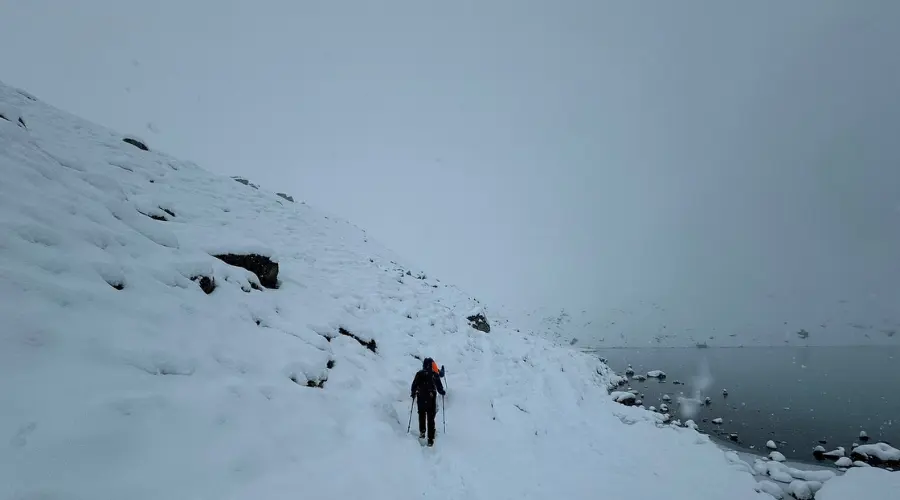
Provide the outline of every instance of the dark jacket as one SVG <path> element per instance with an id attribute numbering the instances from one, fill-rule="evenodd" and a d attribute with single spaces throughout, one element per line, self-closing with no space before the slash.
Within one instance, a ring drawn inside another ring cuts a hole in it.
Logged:
<path id="1" fill-rule="evenodd" d="M 422 405 L 436 400 L 436 392 L 442 395 L 446 394 L 438 374 L 433 372 L 431 368 L 431 362 L 430 358 L 423 361 L 423 369 L 417 372 L 412 383 L 410 392 L 411 396 L 417 398 Z"/>

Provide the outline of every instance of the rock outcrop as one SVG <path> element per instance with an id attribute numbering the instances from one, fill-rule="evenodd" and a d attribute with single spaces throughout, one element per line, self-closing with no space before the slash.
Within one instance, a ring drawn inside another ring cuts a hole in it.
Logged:
<path id="1" fill-rule="evenodd" d="M 278 280 L 279 264 L 275 262 L 269 257 L 256 254 L 229 254 L 213 255 L 217 258 L 230 265 L 243 268 L 255 274 L 263 287 L 274 289 L 278 288 Z"/>

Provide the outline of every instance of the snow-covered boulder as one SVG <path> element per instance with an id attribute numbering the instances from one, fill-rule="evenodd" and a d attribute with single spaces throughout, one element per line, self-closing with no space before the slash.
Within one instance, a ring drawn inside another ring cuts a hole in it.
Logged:
<path id="1" fill-rule="evenodd" d="M 777 450 L 777 448 L 778 448 L 776 444 L 773 440 L 769 440 L 766 444 L 766 447 L 771 450 Z"/>
<path id="2" fill-rule="evenodd" d="M 669 410 L 669 408 L 667 404 L 664 403 L 660 405 L 660 411 L 664 413 L 667 413 Z"/>
<path id="3" fill-rule="evenodd" d="M 889 463 L 900 462 L 900 450 L 886 443 L 881 442 L 874 444 L 861 445 L 852 450 L 851 456 L 858 460 L 877 463 Z"/>
<path id="4" fill-rule="evenodd" d="M 835 449 L 824 453 L 823 456 L 834 459 L 844 457 L 846 452 L 845 448 L 840 446 Z"/>
<path id="5" fill-rule="evenodd" d="M 610 394 L 611 398 L 616 402 L 628 406 L 634 406 L 636 403 L 636 396 L 632 392 L 624 391 L 615 391 Z"/>
<path id="6" fill-rule="evenodd" d="M 723 424 L 723 420 L 720 416 L 719 418 L 714 418 L 711 422 L 714 424 L 719 425 Z"/>
<path id="7" fill-rule="evenodd" d="M 781 453 L 777 451 L 773 451 L 769 453 L 769 458 L 774 461 L 780 462 L 784 462 L 786 461 L 786 457 Z"/>
<path id="8" fill-rule="evenodd" d="M 670 402 L 672 398 L 671 397 L 670 395 L 666 394 L 662 396 L 662 400 L 665 402 Z"/>
<path id="9" fill-rule="evenodd" d="M 633 376 L 635 373 L 635 371 L 631 365 L 629 364 L 625 371 L 625 375 L 629 377 Z"/>
<path id="10" fill-rule="evenodd" d="M 853 465 L 853 461 L 848 457 L 840 457 L 839 459 L 835 461 L 835 465 L 838 467 L 847 468 L 851 467 Z"/>
<path id="11" fill-rule="evenodd" d="M 798 480 L 794 480 L 789 483 L 787 490 L 789 494 L 798 500 L 813 500 L 813 492 L 809 485 L 806 481 Z"/>
<path id="12" fill-rule="evenodd" d="M 775 498 L 779 500 L 783 498 L 785 493 L 783 488 L 777 484 L 771 481 L 767 480 L 761 480 L 757 486 L 760 491 L 766 493 Z"/>
<path id="13" fill-rule="evenodd" d="M 666 373 L 660 370 L 651 370 L 653 371 L 649 371 L 646 375 L 647 377 L 652 378 L 662 379 L 666 378 Z"/>
<path id="14" fill-rule="evenodd" d="M 861 431 L 859 434 L 859 439 L 863 441 L 867 441 L 869 438 L 869 437 L 866 431 Z"/>

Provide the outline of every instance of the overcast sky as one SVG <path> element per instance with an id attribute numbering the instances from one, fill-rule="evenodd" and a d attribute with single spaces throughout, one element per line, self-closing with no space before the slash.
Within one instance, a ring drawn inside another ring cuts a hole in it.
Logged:
<path id="1" fill-rule="evenodd" d="M 600 311 L 656 300 L 697 326 L 760 319 L 809 321 L 833 311 L 838 300 L 850 300 L 858 317 L 897 318 L 900 241 L 900 3 L 894 0 L 690 1 L 360 1 L 0 0 L 0 78 L 57 106 L 117 130 L 144 136 L 151 145 L 219 173 L 245 176 L 271 190 L 284 191 L 353 222 L 425 270 L 494 304 Z"/>

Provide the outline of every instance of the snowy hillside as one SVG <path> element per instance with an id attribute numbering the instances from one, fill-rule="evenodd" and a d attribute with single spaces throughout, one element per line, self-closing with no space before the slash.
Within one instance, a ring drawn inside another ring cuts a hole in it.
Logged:
<path id="1" fill-rule="evenodd" d="M 276 499 L 535 498 L 734 499 L 766 498 L 747 469 L 730 463 L 722 451 L 691 429 L 660 426 L 658 415 L 614 403 L 606 392 L 611 374 L 598 360 L 497 323 L 486 334 L 466 319 L 480 308 L 468 295 L 400 262 L 351 224 L 321 215 L 299 201 L 237 181 L 134 145 L 142 143 L 61 112 L 19 91 L 0 85 L 0 318 L 0 428 L 6 437 L 0 444 L 0 499 Z M 446 366 L 446 411 L 439 412 L 436 448 L 423 448 L 407 431 L 410 381 L 426 355 Z"/>

